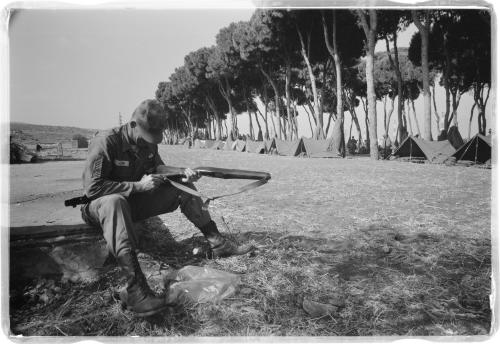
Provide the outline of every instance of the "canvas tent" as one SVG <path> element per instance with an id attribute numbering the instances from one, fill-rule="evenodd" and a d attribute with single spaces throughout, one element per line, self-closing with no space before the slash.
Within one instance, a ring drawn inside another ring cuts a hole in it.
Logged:
<path id="1" fill-rule="evenodd" d="M 201 149 L 202 148 L 206 148 L 206 142 L 205 140 L 195 139 L 193 146 L 193 148 Z"/>
<path id="2" fill-rule="evenodd" d="M 302 139 L 298 139 L 290 141 L 286 141 L 275 139 L 276 150 L 279 155 L 290 156 L 297 156 L 301 154 L 305 154 L 306 152 L 303 141 Z"/>
<path id="3" fill-rule="evenodd" d="M 340 157 L 336 152 L 332 151 L 332 139 L 323 140 L 319 140 L 306 138 L 302 138 L 303 143 L 305 148 L 305 152 L 308 157 L 315 158 L 329 158 Z"/>
<path id="4" fill-rule="evenodd" d="M 247 140 L 246 143 L 246 152 L 262 154 L 266 152 L 266 147 L 264 141 L 255 141 Z"/>
<path id="5" fill-rule="evenodd" d="M 448 132 L 447 133 L 447 139 L 452 145 L 455 149 L 459 149 L 464 143 L 464 141 L 457 127 L 458 126 L 451 126 Z"/>
<path id="6" fill-rule="evenodd" d="M 239 139 L 235 141 L 233 145 L 233 150 L 240 152 L 244 152 L 245 150 L 246 145 L 246 141 L 240 140 Z"/>
<path id="7" fill-rule="evenodd" d="M 265 148 L 265 152 L 268 153 L 272 153 L 276 151 L 276 147 L 275 140 L 273 137 L 271 140 L 265 140 L 264 142 Z"/>
<path id="8" fill-rule="evenodd" d="M 456 151 L 452 156 L 458 161 L 470 161 L 477 164 L 483 164 L 488 162 L 491 158 L 491 136 L 486 136 L 478 134 L 471 139 Z"/>
<path id="9" fill-rule="evenodd" d="M 412 161 L 424 161 L 426 160 L 432 163 L 442 163 L 452 155 L 455 150 L 449 141 L 429 141 L 419 138 L 408 136 L 391 156 L 392 158 L 401 159 Z"/>
<path id="10" fill-rule="evenodd" d="M 211 146 L 207 148 L 214 150 L 219 150 L 224 148 L 224 142 L 223 142 L 219 140 L 215 140 Z"/>
<path id="11" fill-rule="evenodd" d="M 224 147 L 224 150 L 233 150 L 233 145 L 234 141 L 232 140 L 231 136 L 228 136 Z"/>
<path id="12" fill-rule="evenodd" d="M 216 142 L 216 140 L 205 140 L 205 146 L 204 148 L 210 149 Z"/>

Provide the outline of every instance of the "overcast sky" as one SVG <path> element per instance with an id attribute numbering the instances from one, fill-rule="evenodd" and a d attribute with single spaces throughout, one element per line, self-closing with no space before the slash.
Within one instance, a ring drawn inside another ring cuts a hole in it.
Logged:
<path id="1" fill-rule="evenodd" d="M 12 18 L 10 28 L 11 121 L 19 121 L 37 124 L 67 125 L 88 128 L 106 128 L 118 125 L 118 115 L 120 111 L 126 121 L 139 102 L 147 98 L 153 98 L 158 81 L 167 80 L 174 68 L 183 64 L 183 59 L 186 54 L 201 47 L 215 44 L 215 37 L 220 29 L 234 21 L 248 20 L 254 11 L 250 9 L 234 10 L 227 9 L 181 10 L 22 10 Z"/>
<path id="2" fill-rule="evenodd" d="M 10 120 L 38 124 L 74 126 L 85 128 L 102 129 L 118 126 L 120 112 L 126 122 L 139 102 L 147 98 L 153 98 L 158 82 L 166 80 L 176 67 L 182 65 L 184 56 L 190 52 L 202 47 L 215 44 L 215 38 L 220 29 L 234 22 L 250 19 L 254 9 L 202 9 L 124 10 L 116 9 L 102 10 L 45 10 L 35 9 L 18 11 L 11 18 L 9 32 L 10 54 L 10 77 L 11 113 Z M 460 132 L 466 134 L 472 99 L 468 94 L 462 98 L 459 119 Z M 400 46 L 408 46 L 410 38 L 417 29 L 412 25 L 397 38 Z M 299 115 L 299 135 L 310 136 L 308 120 L 305 114 Z M 380 137 L 383 130 L 383 108 L 380 102 L 377 107 Z M 238 120 L 242 133 L 248 133 L 248 117 L 244 115 Z M 444 108 L 444 90 L 438 90 L 438 107 Z M 420 115 L 423 101 L 419 99 L 416 103 L 417 111 Z M 350 127 L 350 116 L 346 113 L 346 135 Z M 397 116 L 393 114 L 390 133 L 396 130 L 394 123 Z M 376 51 L 385 50 L 384 42 L 379 42 Z M 472 131 L 477 133 L 477 123 L 474 119 Z M 487 127 L 492 124 L 488 110 Z M 358 114 L 363 119 L 362 110 Z M 437 127 L 432 130 L 437 134 Z"/>

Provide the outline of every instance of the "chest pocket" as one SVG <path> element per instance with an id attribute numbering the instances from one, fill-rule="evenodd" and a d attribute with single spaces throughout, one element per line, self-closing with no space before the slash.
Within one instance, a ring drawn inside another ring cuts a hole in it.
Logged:
<path id="1" fill-rule="evenodd" d="M 130 181 L 133 175 L 133 169 L 134 171 L 133 162 L 128 159 L 117 159 L 113 160 L 113 176 L 116 181 Z"/>
<path id="2" fill-rule="evenodd" d="M 137 158 L 137 160 L 135 160 L 134 173 L 134 178 L 140 179 L 143 175 L 153 173 L 154 167 L 154 159 L 152 159 L 145 157 L 140 157 L 142 158 Z"/>
<path id="3" fill-rule="evenodd" d="M 155 162 L 153 158 L 147 158 L 142 161 L 143 165 L 142 167 L 144 171 L 144 173 L 152 173 L 155 171 L 153 171 L 155 166 Z"/>

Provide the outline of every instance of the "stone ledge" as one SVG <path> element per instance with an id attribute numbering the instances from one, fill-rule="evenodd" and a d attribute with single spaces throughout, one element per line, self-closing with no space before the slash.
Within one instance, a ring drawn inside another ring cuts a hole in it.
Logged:
<path id="1" fill-rule="evenodd" d="M 66 243 L 77 242 L 84 240 L 92 240 L 101 235 L 101 230 L 83 223 L 79 224 L 73 225 L 52 225 L 32 226 L 10 227 L 10 247 L 13 248 L 20 247 L 43 246 Z"/>

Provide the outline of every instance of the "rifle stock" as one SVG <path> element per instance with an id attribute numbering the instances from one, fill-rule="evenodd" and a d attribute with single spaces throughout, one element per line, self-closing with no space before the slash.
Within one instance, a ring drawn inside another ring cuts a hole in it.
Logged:
<path id="1" fill-rule="evenodd" d="M 192 170 L 196 172 L 201 176 L 206 176 L 215 178 L 226 179 L 238 179 L 261 180 L 268 180 L 272 177 L 270 174 L 265 172 L 253 171 L 234 169 L 218 168 L 214 167 L 197 167 L 192 169 Z M 180 178 L 184 177 L 183 168 L 179 171 L 173 171 L 169 170 L 167 171 L 159 166 L 157 170 L 157 173 L 153 174 L 161 177 L 172 178 Z"/>
<path id="2" fill-rule="evenodd" d="M 258 180 L 251 188 L 265 184 L 271 177 L 270 173 L 255 171 L 209 167 L 198 167 L 191 170 L 196 172 L 201 176 L 205 176 L 224 179 L 243 179 Z M 169 179 L 179 179 L 185 177 L 184 170 L 183 168 L 168 168 L 165 166 L 158 166 L 157 171 L 153 175 L 161 178 L 168 183 L 175 183 Z M 77 205 L 86 204 L 92 201 L 85 195 L 67 200 L 64 201 L 65 206 L 69 206 L 76 207 Z M 236 193 L 246 191 L 249 189 L 244 187 Z M 181 186 L 176 183 L 176 187 L 180 188 Z M 184 186 L 183 190 L 187 191 Z"/>

